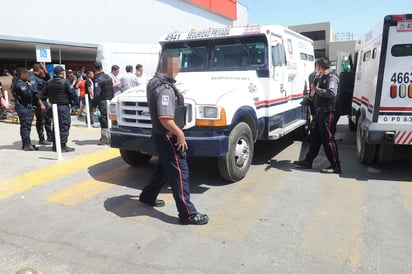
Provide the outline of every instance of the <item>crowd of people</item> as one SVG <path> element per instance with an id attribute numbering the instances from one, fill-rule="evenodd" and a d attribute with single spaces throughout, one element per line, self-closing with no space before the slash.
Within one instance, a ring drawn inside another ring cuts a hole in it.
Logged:
<path id="1" fill-rule="evenodd" d="M 127 75 L 118 78 L 120 67 L 114 64 L 109 74 L 105 73 L 101 62 L 95 62 L 93 70 L 87 70 L 83 67 L 74 71 L 70 69 L 65 70 L 63 66 L 55 65 L 53 78 L 42 64 L 34 64 L 30 71 L 25 68 L 19 68 L 15 71 L 11 88 L 16 111 L 20 121 L 20 133 L 23 151 L 31 151 L 39 149 L 32 142 L 30 138 L 31 126 L 35 117 L 38 136 L 40 145 L 53 145 L 51 149 L 56 150 L 56 143 L 53 129 L 51 104 L 57 104 L 59 121 L 60 143 L 63 152 L 69 152 L 75 150 L 67 145 L 71 120 L 70 115 L 77 114 L 79 119 L 83 119 L 87 111 L 94 115 L 88 115 L 91 125 L 96 125 L 93 117 L 97 117 L 101 130 L 101 136 L 97 143 L 99 145 L 109 145 L 108 117 L 107 112 L 108 101 L 122 92 L 134 87 L 147 84 L 148 80 L 143 73 L 143 67 L 140 63 L 136 67 L 136 74 L 133 73 L 133 65 L 126 66 Z M 89 103 L 89 109 L 86 109 L 86 95 Z"/>

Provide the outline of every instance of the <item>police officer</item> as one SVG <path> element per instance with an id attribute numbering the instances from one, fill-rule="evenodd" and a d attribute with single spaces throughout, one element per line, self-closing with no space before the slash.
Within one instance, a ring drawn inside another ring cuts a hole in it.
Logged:
<path id="1" fill-rule="evenodd" d="M 108 145 L 109 143 L 108 115 L 107 109 L 108 101 L 112 99 L 114 95 L 114 91 L 112 78 L 108 74 L 104 73 L 101 62 L 97 61 L 94 65 L 95 70 L 94 83 L 94 90 L 93 107 L 97 107 L 101 113 L 98 117 L 100 123 L 101 129 L 101 137 L 99 141 L 98 140 L 98 145 Z"/>
<path id="2" fill-rule="evenodd" d="M 310 148 L 304 160 L 294 162 L 295 165 L 301 168 L 312 168 L 312 164 L 319 152 L 321 144 L 323 145 L 326 156 L 330 163 L 330 167 L 321 169 L 321 173 L 341 173 L 341 168 L 338 153 L 337 144 L 334 137 L 337 119 L 335 119 L 336 111 L 335 106 L 339 82 L 338 77 L 329 71 L 330 63 L 327 58 L 322 58 L 317 61 L 320 76 L 317 85 L 313 84 L 311 86 L 311 95 L 313 98 L 314 106 L 316 113 L 315 117 L 316 123 L 311 133 L 310 140 Z"/>
<path id="3" fill-rule="evenodd" d="M 152 176 L 150 182 L 141 192 L 139 200 L 144 203 L 158 207 L 164 206 L 164 201 L 156 199 L 163 185 L 169 180 L 171 186 L 178 212 L 179 220 L 181 224 L 185 224 L 202 225 L 208 223 L 208 215 L 198 213 L 190 199 L 189 180 L 189 172 L 185 153 L 188 148 L 183 130 L 182 129 L 185 124 L 185 110 L 183 96 L 179 93 L 174 85 L 175 81 L 174 78 L 180 69 L 179 58 L 171 56 L 163 56 L 159 66 L 159 70 L 149 82 L 147 88 L 147 97 L 152 124 L 152 140 L 159 157 L 155 172 Z"/>
<path id="4" fill-rule="evenodd" d="M 20 133 L 22 140 L 22 149 L 25 151 L 32 151 L 38 149 L 33 145 L 31 143 L 30 136 L 32 123 L 34 114 L 33 113 L 33 104 L 36 103 L 39 105 L 42 111 L 45 111 L 45 108 L 41 101 L 37 90 L 33 89 L 31 84 L 27 81 L 28 73 L 26 68 L 18 68 L 16 77 L 13 81 L 12 88 L 13 96 L 16 102 L 15 108 L 18 114 L 20 122 Z"/>
<path id="5" fill-rule="evenodd" d="M 51 123 L 51 109 L 47 101 L 47 98 L 42 95 L 42 91 L 46 82 L 50 77 L 44 70 L 40 64 L 33 64 L 33 73 L 28 77 L 28 81 L 30 82 L 33 89 L 35 91 L 39 94 L 43 104 L 46 108 L 46 111 L 42 112 L 38 104 L 34 107 L 34 111 L 36 118 L 36 128 L 39 138 L 39 144 L 46 145 L 50 145 L 53 139 Z M 47 139 L 45 139 L 44 132 L 45 128 Z"/>
<path id="6" fill-rule="evenodd" d="M 52 79 L 46 82 L 43 91 L 43 96 L 48 97 L 51 104 L 57 104 L 59 127 L 61 148 L 63 152 L 70 152 L 76 149 L 67 146 L 67 144 L 71 122 L 70 111 L 70 105 L 73 99 L 73 91 L 70 86 L 70 84 L 64 77 L 64 68 L 61 66 L 55 66 L 54 71 L 55 77 Z M 56 151 L 56 139 L 53 142 L 53 150 Z M 55 136 L 54 129 L 53 127 L 53 136 Z"/>

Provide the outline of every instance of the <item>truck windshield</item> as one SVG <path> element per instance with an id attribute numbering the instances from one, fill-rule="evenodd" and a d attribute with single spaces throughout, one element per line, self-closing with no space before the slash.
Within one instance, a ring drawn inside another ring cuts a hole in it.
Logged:
<path id="1" fill-rule="evenodd" d="M 204 70 L 207 58 L 207 50 L 205 46 L 196 47 L 192 47 L 185 43 L 184 46 L 175 48 L 164 49 L 162 55 L 166 55 L 179 56 L 180 58 L 181 66 L 180 71 L 191 71 Z"/>
<path id="2" fill-rule="evenodd" d="M 263 35 L 239 37 L 233 37 L 221 39 L 188 41 L 181 41 L 166 43 L 163 47 L 162 56 L 167 55 L 179 56 L 181 61 L 181 72 L 197 71 L 238 70 L 255 70 L 267 66 L 267 38 Z"/>

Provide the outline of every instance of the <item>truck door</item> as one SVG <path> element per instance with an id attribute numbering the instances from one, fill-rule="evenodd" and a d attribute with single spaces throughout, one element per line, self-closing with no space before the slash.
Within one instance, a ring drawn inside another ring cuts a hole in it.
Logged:
<path id="1" fill-rule="evenodd" d="M 292 95 L 287 93 L 287 83 L 288 79 L 287 70 L 286 54 L 284 46 L 281 42 L 281 38 L 276 36 L 272 36 L 271 41 L 271 55 L 272 63 L 271 76 L 272 87 L 270 97 L 272 99 L 277 99 L 282 107 L 276 109 L 280 110 L 275 112 L 283 111 L 287 108 L 287 104 L 291 102 L 287 98 Z"/>

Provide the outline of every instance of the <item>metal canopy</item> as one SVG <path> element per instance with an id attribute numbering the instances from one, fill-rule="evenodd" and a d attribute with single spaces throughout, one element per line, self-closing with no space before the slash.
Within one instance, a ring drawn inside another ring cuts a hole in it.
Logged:
<path id="1" fill-rule="evenodd" d="M 46 40 L 42 39 L 24 38 L 9 37 L 0 35 L 0 59 L 5 60 L 27 60 L 36 61 L 36 45 L 49 46 L 51 51 L 52 62 L 58 64 L 60 60 L 81 61 L 92 61 L 96 59 L 97 45 L 93 44 L 87 44 L 59 41 Z"/>

